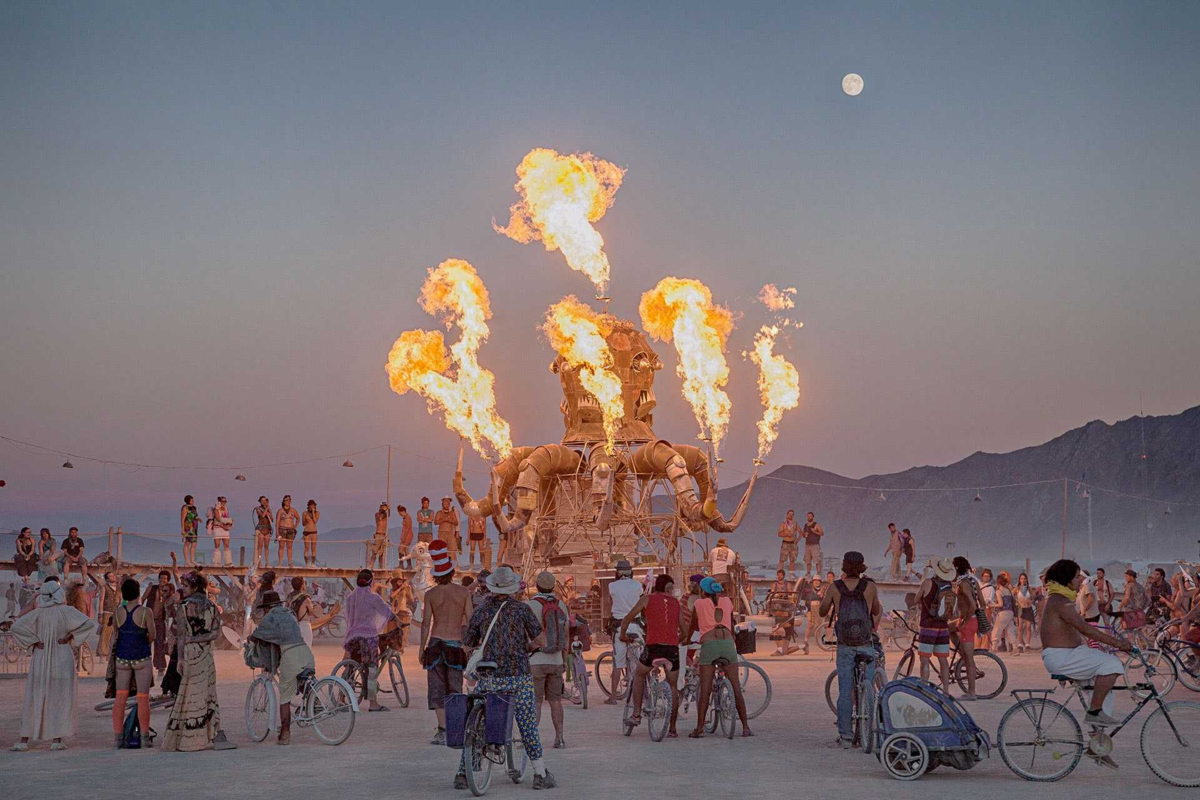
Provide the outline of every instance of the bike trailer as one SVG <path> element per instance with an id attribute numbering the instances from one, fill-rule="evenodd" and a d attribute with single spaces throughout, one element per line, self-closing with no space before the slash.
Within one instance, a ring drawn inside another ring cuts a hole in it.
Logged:
<path id="1" fill-rule="evenodd" d="M 905 677 L 887 684 L 880 692 L 876 707 L 876 751 L 885 768 L 896 779 L 913 780 L 941 765 L 961 770 L 970 769 L 990 753 L 991 743 L 987 733 L 980 728 L 963 706 L 932 683 L 913 677 Z"/>
<path id="2" fill-rule="evenodd" d="M 449 694 L 445 701 L 446 733 L 446 745 L 451 748 L 460 749 L 464 746 L 466 723 L 471 710 L 476 702 L 485 702 L 485 739 L 487 744 L 504 745 L 509 740 L 515 712 L 515 704 L 509 696 L 500 694 L 488 694 L 484 696 L 464 694 Z"/>

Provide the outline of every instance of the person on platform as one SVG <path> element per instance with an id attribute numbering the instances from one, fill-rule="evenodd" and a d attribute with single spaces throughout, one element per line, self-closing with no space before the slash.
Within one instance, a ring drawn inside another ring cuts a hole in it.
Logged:
<path id="1" fill-rule="evenodd" d="M 430 506 L 430 499 L 427 497 L 422 497 L 420 507 L 417 512 L 416 516 L 417 524 L 417 537 L 418 541 L 428 544 L 434 539 L 434 513 Z"/>
<path id="2" fill-rule="evenodd" d="M 446 543 L 449 549 L 450 558 L 457 568 L 461 544 L 460 521 L 457 510 L 452 507 L 452 498 L 447 496 L 442 498 L 441 507 L 434 515 L 434 522 L 437 526 L 438 539 Z"/>
<path id="3" fill-rule="evenodd" d="M 191 567 L 195 565 L 198 542 L 199 515 L 195 505 L 193 495 L 185 495 L 180 511 L 180 522 L 183 558 L 186 566 Z"/>
<path id="4" fill-rule="evenodd" d="M 281 505 L 276 515 L 277 549 L 277 566 L 282 566 L 286 553 L 287 566 L 293 566 L 292 550 L 298 527 L 301 521 L 300 514 L 292 505 L 292 499 L 290 495 L 285 495 L 281 501 Z"/>
<path id="5" fill-rule="evenodd" d="M 398 515 L 401 519 L 402 527 L 400 541 L 398 547 L 398 557 L 401 562 L 407 557 L 414 540 L 414 534 L 413 521 L 411 516 L 404 505 L 398 505 L 396 508 Z"/>
<path id="6" fill-rule="evenodd" d="M 320 513 L 315 500 L 310 499 L 307 503 L 306 510 L 302 516 L 304 555 L 305 566 L 317 566 L 317 548 L 318 542 Z"/>
<path id="7" fill-rule="evenodd" d="M 711 576 L 724 586 L 729 587 L 732 583 L 730 569 L 737 560 L 737 553 L 728 546 L 727 538 L 719 537 L 716 545 L 710 552 L 709 556 L 710 572 Z"/>
<path id="8" fill-rule="evenodd" d="M 461 693 L 464 669 L 468 659 L 462 640 L 464 630 L 474 610 L 472 591 L 453 581 L 455 565 L 451 558 L 448 543 L 440 539 L 430 541 L 429 547 L 434 585 L 425 592 L 422 616 L 420 663 L 427 673 L 427 694 L 428 708 L 435 713 L 438 727 L 430 744 L 445 745 L 445 699 L 450 694 Z"/>
<path id="9" fill-rule="evenodd" d="M 227 506 L 227 498 L 223 496 L 218 496 L 216 504 L 208 510 L 206 525 L 213 538 L 213 565 L 233 566 L 233 561 L 230 546 L 231 531 L 234 526 L 234 519 L 230 516 Z M 224 562 L 222 562 L 222 552 L 224 556 Z"/>
<path id="10" fill-rule="evenodd" d="M 889 575 L 890 580 L 897 582 L 901 580 L 901 559 L 904 552 L 904 547 L 901 534 L 894 522 L 888 523 L 889 543 L 883 555 L 889 559 L 890 568 Z"/>
<path id="11" fill-rule="evenodd" d="M 467 517 L 468 534 L 469 560 L 468 569 L 474 569 L 475 554 L 479 553 L 480 568 L 491 567 L 490 562 L 485 564 L 485 555 L 488 543 L 487 538 L 487 517 Z"/>
<path id="12" fill-rule="evenodd" d="M 390 508 L 387 503 L 383 501 L 374 516 L 375 524 L 375 529 L 367 564 L 367 569 L 386 569 Z"/>
<path id="13" fill-rule="evenodd" d="M 781 539 L 778 569 L 783 571 L 786 567 L 789 574 L 794 572 L 798 553 L 800 530 L 799 526 L 795 519 L 794 510 L 789 509 L 786 513 L 785 520 L 780 524 L 777 535 Z"/>
<path id="14" fill-rule="evenodd" d="M 805 577 L 809 577 L 814 574 L 819 577 L 822 558 L 821 546 L 822 538 L 825 534 L 822 526 L 816 521 L 814 512 L 810 511 L 806 516 L 806 522 L 803 529 L 804 545 L 804 564 L 806 569 Z"/>
<path id="15" fill-rule="evenodd" d="M 37 571 L 38 559 L 36 552 L 36 547 L 30 527 L 23 527 L 16 540 L 16 550 L 14 559 L 16 571 L 23 584 L 29 583 L 30 577 Z"/>
<path id="16" fill-rule="evenodd" d="M 273 515 L 270 507 L 269 500 L 266 496 L 259 496 L 258 504 L 254 509 L 255 524 L 253 565 L 254 569 L 260 566 L 265 567 L 269 565 L 269 548 L 273 531 Z"/>
<path id="17" fill-rule="evenodd" d="M 71 526 L 67 538 L 63 540 L 62 547 L 63 558 L 64 580 L 70 581 L 71 566 L 76 566 L 79 570 L 85 584 L 88 578 L 88 567 L 87 560 L 84 555 L 85 543 L 79 535 L 79 529 Z"/>
<path id="18" fill-rule="evenodd" d="M 76 697 L 77 683 L 73 643 L 82 643 L 95 627 L 94 621 L 65 602 L 65 588 L 57 578 L 46 578 L 39 588 L 35 607 L 12 623 L 10 633 L 18 647 L 30 649 L 32 653 L 26 680 L 24 701 L 21 714 L 20 739 L 10 750 L 19 752 L 28 750 L 30 741 L 52 740 L 50 750 L 66 750 L 61 739 L 74 735 L 76 728 Z"/>

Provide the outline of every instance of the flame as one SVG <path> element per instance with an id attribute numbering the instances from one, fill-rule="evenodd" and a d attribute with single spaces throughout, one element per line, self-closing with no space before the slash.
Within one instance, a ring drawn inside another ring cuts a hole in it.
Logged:
<path id="1" fill-rule="evenodd" d="M 601 411 L 606 440 L 605 452 L 611 455 L 614 451 L 615 434 L 624 412 L 621 380 L 612 370 L 613 357 L 605 339 L 612 329 L 611 318 L 596 312 L 570 294 L 549 308 L 542 328 L 556 351 L 565 359 L 571 368 L 577 369 L 581 385 L 596 398 Z"/>
<path id="2" fill-rule="evenodd" d="M 773 283 L 764 285 L 757 298 L 773 312 L 781 312 L 787 309 L 795 308 L 795 303 L 793 297 L 797 292 L 797 288 L 791 287 L 780 290 Z"/>
<path id="3" fill-rule="evenodd" d="M 400 395 L 412 390 L 426 399 L 429 413 L 442 412 L 446 426 L 467 439 L 481 456 L 489 459 L 488 445 L 503 457 L 512 449 L 510 426 L 495 411 L 494 374 L 478 365 L 477 352 L 490 333 L 487 321 L 492 316 L 488 291 L 472 265 L 463 260 L 449 259 L 430 271 L 422 289 L 420 303 L 425 312 L 441 318 L 447 328 L 458 326 L 463 334 L 447 351 L 442 333 L 437 331 L 411 330 L 403 332 L 391 349 L 386 367 L 392 389 Z"/>
<path id="4" fill-rule="evenodd" d="M 747 355 L 759 368 L 758 386 L 764 410 L 763 417 L 758 423 L 758 460 L 764 460 L 778 437 L 778 426 L 784 412 L 798 406 L 800 392 L 799 375 L 795 367 L 782 356 L 772 352 L 781 329 L 776 325 L 764 325 L 755 336 L 753 350 Z"/>
<path id="5" fill-rule="evenodd" d="M 493 221 L 494 229 L 523 244 L 541 239 L 547 251 L 561 250 L 571 268 L 584 273 L 594 284 L 598 293 L 603 294 L 607 288 L 610 270 L 603 239 L 591 224 L 604 216 L 623 180 L 624 170 L 589 153 L 562 155 L 551 149 L 535 148 L 528 153 L 516 170 L 519 179 L 515 186 L 522 199 L 511 207 L 511 217 L 507 227 L 500 227 Z"/>
<path id="6" fill-rule="evenodd" d="M 702 433 L 712 439 L 714 453 L 718 453 L 720 443 L 726 434 L 731 412 L 731 401 L 723 388 L 728 382 L 729 370 L 724 353 L 728 337 L 734 327 L 733 314 L 726 308 L 713 304 L 710 289 L 698 280 L 668 277 L 661 280 L 653 290 L 642 295 L 639 307 L 640 318 L 647 333 L 658 340 L 674 344 L 679 356 L 677 373 L 683 380 L 683 393 L 692 408 Z"/>

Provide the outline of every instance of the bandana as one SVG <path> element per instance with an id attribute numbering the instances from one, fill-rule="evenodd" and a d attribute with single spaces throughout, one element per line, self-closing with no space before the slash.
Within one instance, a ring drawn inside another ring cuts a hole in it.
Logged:
<path id="1" fill-rule="evenodd" d="M 1061 595 L 1072 603 L 1076 602 L 1077 592 L 1054 581 L 1047 581 L 1046 585 L 1047 591 L 1050 595 Z"/>

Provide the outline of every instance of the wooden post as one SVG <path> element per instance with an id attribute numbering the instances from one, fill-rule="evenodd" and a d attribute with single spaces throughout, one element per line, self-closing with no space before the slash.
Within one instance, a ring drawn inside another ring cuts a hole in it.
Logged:
<path id="1" fill-rule="evenodd" d="M 116 533 L 116 563 L 118 568 L 122 562 L 123 536 L 123 531 L 121 526 L 118 526 Z"/>
<path id="2" fill-rule="evenodd" d="M 111 558 L 114 554 L 113 548 L 114 544 L 114 529 L 111 525 L 108 530 L 108 542 L 107 551 Z"/>
<path id="3" fill-rule="evenodd" d="M 1063 483 L 1062 508 L 1062 533 L 1061 558 L 1065 558 L 1065 549 L 1067 537 L 1067 514 L 1068 486 L 1067 479 L 1063 478 Z"/>
<path id="4" fill-rule="evenodd" d="M 387 460 L 385 496 L 390 514 L 391 509 L 390 498 L 390 477 L 391 455 L 391 447 L 390 443 L 387 447 Z"/>
<path id="5" fill-rule="evenodd" d="M 245 566 L 245 545 L 239 547 L 239 566 Z"/>
<path id="6" fill-rule="evenodd" d="M 1025 572 L 1028 578 L 1031 573 L 1031 560 L 1028 556 L 1025 560 Z M 1032 578 L 1030 578 L 1030 585 L 1033 586 Z"/>

